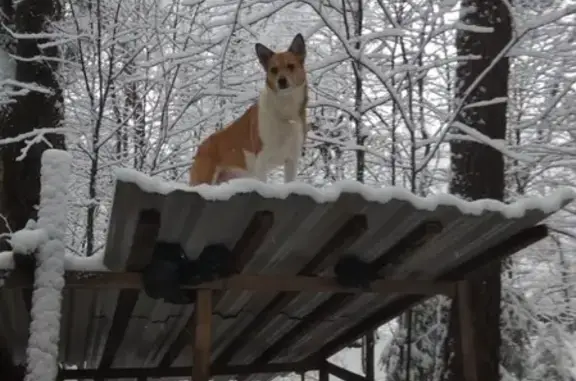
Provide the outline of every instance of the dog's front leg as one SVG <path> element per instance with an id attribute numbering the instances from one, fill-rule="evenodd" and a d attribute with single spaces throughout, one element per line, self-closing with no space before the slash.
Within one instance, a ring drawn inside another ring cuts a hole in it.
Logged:
<path id="1" fill-rule="evenodd" d="M 254 163 L 253 172 L 253 176 L 257 179 L 263 182 L 267 182 L 267 167 L 268 163 L 271 158 L 266 155 L 262 153 L 257 157 L 257 158 Z"/>
<path id="2" fill-rule="evenodd" d="M 291 149 L 291 154 L 285 159 L 284 164 L 284 173 L 285 183 L 291 182 L 295 181 L 297 175 L 298 163 L 303 150 L 303 136 L 297 135 L 295 137 L 294 144 Z"/>
<path id="3" fill-rule="evenodd" d="M 297 168 L 298 156 L 294 157 L 285 160 L 284 169 L 284 173 L 285 183 L 295 181 L 297 173 Z"/>

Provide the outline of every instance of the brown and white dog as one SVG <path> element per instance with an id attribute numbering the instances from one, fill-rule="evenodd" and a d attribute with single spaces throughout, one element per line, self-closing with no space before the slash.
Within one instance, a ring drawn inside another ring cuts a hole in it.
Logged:
<path id="1" fill-rule="evenodd" d="M 303 143 L 306 132 L 306 109 L 308 98 L 306 71 L 304 65 L 306 53 L 305 43 L 301 34 L 297 34 L 286 52 L 275 52 L 260 43 L 256 43 L 255 50 L 260 63 L 266 72 L 266 84 L 262 89 L 257 103 L 253 105 L 239 118 L 223 129 L 212 134 L 201 143 L 196 153 L 190 172 L 190 185 L 216 184 L 238 177 L 253 177 L 266 182 L 268 171 L 283 164 L 285 182 L 295 181 L 298 162 L 301 155 Z"/>

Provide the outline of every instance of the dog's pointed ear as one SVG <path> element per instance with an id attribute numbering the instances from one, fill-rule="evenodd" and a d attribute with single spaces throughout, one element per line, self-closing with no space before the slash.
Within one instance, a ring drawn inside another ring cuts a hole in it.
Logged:
<path id="1" fill-rule="evenodd" d="M 256 53 L 260 63 L 266 69 L 268 68 L 268 64 L 271 57 L 273 56 L 274 52 L 262 44 L 258 43 L 256 43 L 255 48 Z"/>
<path id="2" fill-rule="evenodd" d="M 306 48 L 304 39 L 302 35 L 303 34 L 298 33 L 294 38 L 288 50 L 290 52 L 296 55 L 301 57 L 303 61 L 306 55 Z"/>

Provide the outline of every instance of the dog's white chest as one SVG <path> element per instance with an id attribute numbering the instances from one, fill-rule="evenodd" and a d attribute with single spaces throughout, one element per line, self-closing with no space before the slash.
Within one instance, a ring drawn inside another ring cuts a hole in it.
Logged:
<path id="1" fill-rule="evenodd" d="M 292 158 L 302 145 L 302 128 L 298 122 L 294 121 L 276 121 L 267 128 L 263 128 L 261 132 L 261 137 L 263 145 L 262 151 L 258 156 L 266 157 L 270 159 L 270 167 L 275 167 L 284 164 L 285 161 Z"/>
<path id="2" fill-rule="evenodd" d="M 266 169 L 270 169 L 284 164 L 287 160 L 294 159 L 295 155 L 299 155 L 303 140 L 303 133 L 302 126 L 296 121 L 268 121 L 266 126 L 262 125 L 260 133 L 262 142 L 262 150 L 256 157 L 267 161 Z"/>
<path id="3" fill-rule="evenodd" d="M 270 171 L 270 170 L 283 165 L 288 161 L 298 161 L 301 151 L 304 137 L 303 134 L 303 128 L 299 122 L 293 121 L 280 120 L 273 118 L 267 118 L 262 114 L 259 121 L 259 133 L 262 144 L 262 150 L 256 155 L 246 153 L 247 170 L 254 175 L 259 177 Z"/>
<path id="4" fill-rule="evenodd" d="M 292 181 L 296 174 L 297 163 L 302 151 L 302 147 L 304 139 L 304 127 L 301 120 L 300 109 L 305 94 L 302 89 L 297 89 L 287 96 L 280 97 L 270 94 L 265 90 L 261 93 L 258 114 L 258 134 L 262 144 L 261 150 L 256 154 L 245 152 L 247 170 L 253 176 L 265 181 L 266 175 L 270 170 L 280 166 L 285 166 L 286 181 Z"/>

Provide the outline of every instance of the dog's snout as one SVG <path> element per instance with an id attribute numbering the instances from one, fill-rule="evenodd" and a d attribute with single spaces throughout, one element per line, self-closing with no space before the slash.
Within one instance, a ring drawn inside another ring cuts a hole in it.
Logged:
<path id="1" fill-rule="evenodd" d="M 288 87 L 288 83 L 286 78 L 282 77 L 281 76 L 278 80 L 278 86 L 280 89 L 284 89 Z"/>

